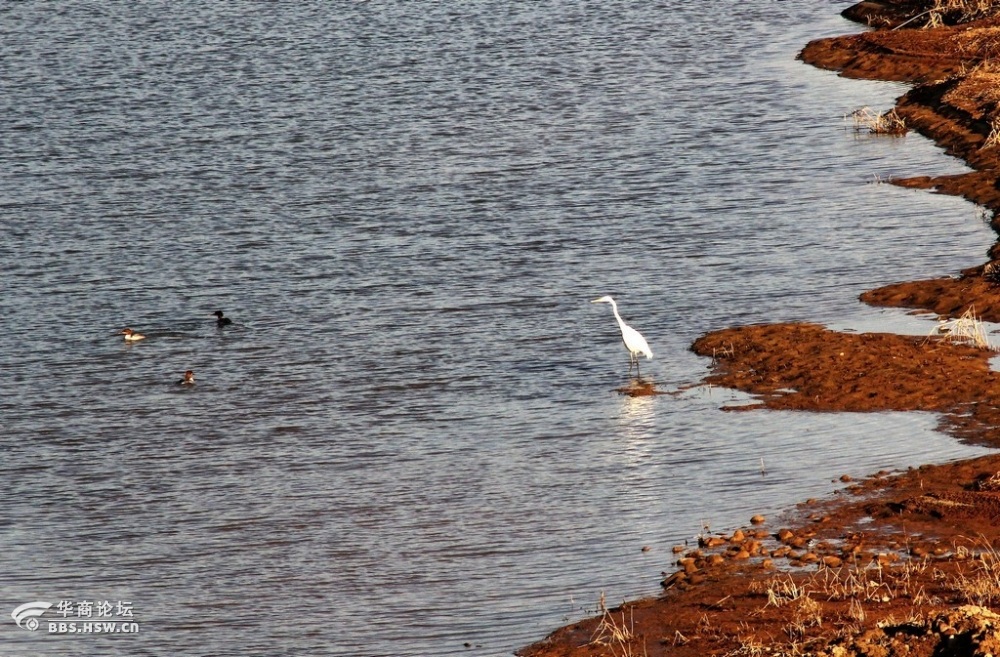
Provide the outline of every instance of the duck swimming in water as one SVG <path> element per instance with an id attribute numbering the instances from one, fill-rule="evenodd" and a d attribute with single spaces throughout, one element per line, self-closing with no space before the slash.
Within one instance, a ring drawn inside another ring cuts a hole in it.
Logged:
<path id="1" fill-rule="evenodd" d="M 194 372 L 191 370 L 187 370 L 184 374 L 184 378 L 176 382 L 180 385 L 192 385 L 195 383 Z"/>
<path id="2" fill-rule="evenodd" d="M 223 311 L 217 310 L 214 314 L 217 318 L 217 326 L 221 327 L 233 324 L 232 323 L 232 320 L 228 318 L 224 317 Z"/>
<path id="3" fill-rule="evenodd" d="M 118 333 L 124 335 L 125 341 L 136 341 L 144 339 L 147 336 L 137 333 L 130 328 L 125 328 Z"/>

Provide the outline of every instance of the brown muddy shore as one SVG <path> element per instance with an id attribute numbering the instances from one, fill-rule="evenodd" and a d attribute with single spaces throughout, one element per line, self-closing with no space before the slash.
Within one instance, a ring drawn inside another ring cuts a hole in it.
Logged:
<path id="1" fill-rule="evenodd" d="M 661 596 L 632 602 L 563 628 L 517 653 L 523 657 L 765 655 L 916 657 L 1000 655 L 1000 591 L 1000 454 L 957 463 L 926 466 L 900 474 L 880 473 L 825 501 L 800 504 L 788 526 L 773 526 L 758 517 L 730 535 L 703 535 L 697 548 L 678 546 Z M 921 410 L 939 413 L 941 429 L 963 440 L 1000 446 L 1000 375 L 988 366 L 995 353 L 967 344 L 953 333 L 933 337 L 843 333 L 806 323 L 734 327 L 702 336 L 691 348 L 713 362 L 705 382 L 753 393 L 757 404 L 733 410 L 752 413 L 754 408 L 852 412 Z M 1000 3 L 990 0 L 876 0 L 851 6 L 843 15 L 873 28 L 866 33 L 817 40 L 806 45 L 799 57 L 807 63 L 851 77 L 903 81 L 914 84 L 894 108 L 907 127 L 934 140 L 973 169 L 971 173 L 892 180 L 893 184 L 962 196 L 984 207 L 995 231 L 1000 232 Z M 946 278 L 903 282 L 865 292 L 860 300 L 871 305 L 901 307 L 955 319 L 970 310 L 982 320 L 1000 322 L 1000 241 L 984 250 L 984 264 Z"/>

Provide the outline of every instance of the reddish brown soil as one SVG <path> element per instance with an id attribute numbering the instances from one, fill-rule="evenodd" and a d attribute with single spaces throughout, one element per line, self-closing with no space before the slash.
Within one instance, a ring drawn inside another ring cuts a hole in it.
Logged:
<path id="1" fill-rule="evenodd" d="M 989 140 L 1000 117 L 1000 64 L 994 63 L 1000 52 L 1000 15 L 933 29 L 881 29 L 860 34 L 818 40 L 808 44 L 800 54 L 801 59 L 816 66 L 840 71 L 845 76 L 907 81 L 919 83 L 897 101 L 896 111 L 906 122 L 907 126 L 938 142 L 949 153 L 964 160 L 975 170 L 966 174 L 942 176 L 930 175 L 891 181 L 900 186 L 929 189 L 966 198 L 983 206 L 995 230 L 1000 231 L 996 212 L 1000 207 L 1000 144 Z M 873 305 L 917 308 L 954 316 L 972 307 L 983 320 L 1000 321 L 1000 286 L 984 277 L 984 265 L 959 273 L 957 277 L 899 283 L 867 292 L 861 300 Z M 864 2 L 845 12 L 850 17 L 877 25 L 897 25 L 907 16 L 914 16 L 934 5 L 930 2 L 885 0 L 881 2 Z M 1000 243 L 995 243 L 984 256 L 1000 260 Z"/>
<path id="2" fill-rule="evenodd" d="M 877 476 L 849 488 L 844 498 L 824 503 L 807 503 L 801 507 L 802 523 L 796 527 L 746 528 L 727 536 L 706 537 L 703 547 L 678 555 L 679 569 L 665 580 L 664 596 L 625 604 L 603 618 L 595 617 L 563 628 L 519 654 L 536 656 L 633 655 L 697 657 L 708 655 L 843 655 L 932 657 L 987 654 L 971 651 L 973 639 L 980 648 L 986 640 L 974 637 L 971 623 L 964 625 L 957 610 L 965 605 L 997 602 L 995 589 L 983 588 L 981 578 L 993 564 L 991 548 L 1000 520 L 1000 495 L 994 478 L 1000 468 L 1000 455 L 953 464 L 920 468 L 893 477 Z M 610 640 L 610 622 L 631 634 L 622 644 Z M 986 561 L 971 556 L 985 551 Z"/>
<path id="3" fill-rule="evenodd" d="M 561 629 L 519 653 L 527 657 L 602 655 L 809 655 L 887 657 L 906 655 L 919 657 L 1000 654 L 1000 618 L 985 608 L 1000 601 L 1000 454 L 955 464 L 929 466 L 890 476 L 882 472 L 829 501 L 803 504 L 786 527 L 753 524 L 727 536 L 705 536 L 698 550 L 678 549 L 660 597 L 637 601 Z M 713 359 L 707 383 L 743 390 L 757 397 L 753 408 L 853 412 L 922 410 L 939 413 L 942 429 L 962 439 L 1000 446 L 1000 375 L 988 367 L 993 353 L 937 337 L 839 333 L 809 323 L 732 327 L 697 339 L 693 351 Z M 851 76 L 916 82 L 895 108 L 910 128 L 929 136 L 976 170 L 966 175 L 899 180 L 894 183 L 964 196 L 994 213 L 1000 206 L 1000 147 L 989 140 L 1000 131 L 1000 67 L 988 63 L 1000 53 L 1000 2 L 994 16 L 948 11 L 937 15 L 948 25 L 923 29 L 931 13 L 896 30 L 890 29 L 935 6 L 931 0 L 883 0 L 859 3 L 844 14 L 878 28 L 864 34 L 824 39 L 808 44 L 800 55 L 806 62 Z M 971 308 L 983 319 L 1000 322 L 1000 261 L 1000 245 L 989 249 L 990 261 L 949 278 L 899 283 L 864 293 L 861 300 L 872 305 L 908 307 L 956 317 Z"/>
<path id="4" fill-rule="evenodd" d="M 653 396 L 667 394 L 675 394 L 660 390 L 655 387 L 655 383 L 644 379 L 629 380 L 629 383 L 616 389 L 619 394 L 634 397 Z"/>
<path id="5" fill-rule="evenodd" d="M 896 283 L 865 292 L 861 296 L 861 300 L 870 305 L 888 307 L 919 308 L 952 318 L 959 317 L 970 309 L 980 319 L 991 322 L 1000 322 L 1000 285 L 987 281 L 982 276 L 974 274 L 952 278 L 944 278 Z"/>
<path id="6" fill-rule="evenodd" d="M 714 358 L 714 371 L 705 382 L 753 393 L 759 397 L 760 405 L 775 409 L 854 412 L 923 410 L 940 412 L 944 429 L 968 439 L 1000 446 L 1000 406 L 1000 373 L 991 370 L 988 361 L 996 353 L 940 338 L 874 333 L 856 334 L 842 333 L 807 324 L 777 324 L 733 328 L 715 332 L 697 340 L 692 347 L 696 353 Z"/>

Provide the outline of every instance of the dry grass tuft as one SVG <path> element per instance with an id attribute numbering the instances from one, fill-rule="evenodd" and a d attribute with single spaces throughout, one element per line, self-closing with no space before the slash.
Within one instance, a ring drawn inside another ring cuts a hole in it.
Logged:
<path id="1" fill-rule="evenodd" d="M 717 348 L 713 348 L 712 361 L 715 365 L 720 359 L 727 358 L 731 358 L 735 356 L 735 346 L 730 342 L 727 347 Z"/>
<path id="2" fill-rule="evenodd" d="M 766 592 L 768 600 L 767 606 L 771 606 L 780 607 L 799 599 L 806 593 L 802 586 L 799 585 L 791 575 L 786 574 L 773 577 L 766 584 Z"/>
<path id="3" fill-rule="evenodd" d="M 989 543 L 983 536 L 974 543 L 972 551 L 973 555 L 971 571 L 967 573 L 960 571 L 953 577 L 949 583 L 954 590 L 967 602 L 981 606 L 989 606 L 1000 603 L 1000 552 Z"/>
<path id="4" fill-rule="evenodd" d="M 981 491 L 988 491 L 995 492 L 1000 491 L 1000 472 L 996 472 L 986 477 L 981 478 L 974 482 L 974 490 Z"/>
<path id="5" fill-rule="evenodd" d="M 907 597 L 915 601 L 926 596 L 917 584 L 919 575 L 923 574 L 930 565 L 926 560 L 908 560 L 897 566 L 890 568 L 882 567 L 876 558 L 868 567 L 861 566 L 822 570 L 814 577 L 811 583 L 812 588 L 818 592 L 826 595 L 829 601 L 851 601 L 850 616 L 856 620 L 860 609 L 855 609 L 855 602 L 859 605 L 870 602 L 879 602 L 884 603 L 902 597 Z"/>
<path id="6" fill-rule="evenodd" d="M 822 608 L 820 604 L 814 600 L 807 593 L 798 599 L 794 608 L 792 621 L 785 628 L 785 630 L 791 640 L 801 640 L 805 638 L 810 627 L 822 627 Z"/>
<path id="7" fill-rule="evenodd" d="M 945 26 L 944 12 L 938 10 L 932 10 L 928 12 L 926 22 L 923 26 L 924 29 L 933 29 L 943 27 Z"/>
<path id="8" fill-rule="evenodd" d="M 993 58 L 1000 55 L 1000 27 L 985 27 L 983 28 L 972 28 L 955 35 L 954 40 L 960 51 L 975 58 Z"/>
<path id="9" fill-rule="evenodd" d="M 866 132 L 870 134 L 898 136 L 905 135 L 908 130 L 905 120 L 893 109 L 881 113 L 866 106 L 851 112 L 845 119 L 849 117 L 853 120 L 855 132 Z"/>
<path id="10" fill-rule="evenodd" d="M 1000 14 L 1000 2 L 993 0 L 935 0 L 936 6 L 940 6 L 942 11 L 956 16 L 958 22 L 967 22 L 993 16 Z"/>
<path id="11" fill-rule="evenodd" d="M 995 59 L 986 59 L 969 66 L 964 63 L 954 84 L 942 97 L 942 101 L 968 113 L 973 118 L 991 126 L 998 117 L 997 107 L 1000 103 L 1000 66 Z"/>
<path id="12" fill-rule="evenodd" d="M 863 625 L 867 617 L 867 614 L 861 601 L 855 598 L 851 598 L 848 614 L 848 618 L 857 623 Z"/>
<path id="13" fill-rule="evenodd" d="M 1000 14 L 1000 3 L 996 0 L 935 0 L 934 6 L 925 12 L 928 16 L 923 27 L 928 28 L 959 24 L 990 17 Z"/>
<path id="14" fill-rule="evenodd" d="M 959 344 L 966 344 L 980 349 L 992 351 L 997 350 L 990 343 L 983 323 L 975 314 L 974 306 L 971 306 L 960 318 L 943 322 L 933 329 L 931 333 L 945 335 L 948 341 Z"/>
<path id="15" fill-rule="evenodd" d="M 739 647 L 724 654 L 724 657 L 762 657 L 766 654 L 771 654 L 771 649 L 755 639 L 742 639 L 740 643 Z"/>
<path id="16" fill-rule="evenodd" d="M 621 611 L 620 622 L 607 607 L 604 593 L 602 592 L 599 601 L 598 611 L 603 615 L 595 631 L 591 644 L 605 646 L 609 648 L 613 657 L 636 657 L 647 654 L 644 640 L 642 644 L 642 653 L 633 652 L 633 645 L 639 638 L 634 631 L 634 619 L 630 617 L 626 622 L 625 610 Z"/>
<path id="17" fill-rule="evenodd" d="M 900 29 L 911 24 L 925 29 L 929 29 L 959 24 L 990 17 L 1000 14 L 1000 3 L 996 0 L 934 0 L 934 5 L 897 25 L 892 29 Z"/>
<path id="18" fill-rule="evenodd" d="M 956 560 L 966 563 L 966 573 L 958 577 L 941 571 L 934 557 L 892 559 L 895 553 L 874 554 L 867 565 L 859 562 L 835 568 L 821 568 L 810 573 L 780 573 L 751 582 L 749 591 L 768 600 L 752 617 L 768 614 L 768 607 L 779 607 L 782 611 L 771 610 L 769 618 L 781 619 L 783 635 L 750 631 L 748 626 L 728 635 L 737 642 L 725 657 L 836 655 L 903 655 L 895 650 L 907 636 L 924 637 L 929 631 L 931 615 L 938 613 L 942 607 L 961 598 L 979 606 L 1000 605 L 1000 551 L 982 538 L 954 545 Z M 947 588 L 957 593 L 946 601 L 926 593 L 925 586 L 937 592 Z M 889 613 L 889 609 L 906 614 L 902 622 Z"/>
<path id="19" fill-rule="evenodd" d="M 982 149 L 1000 146 L 1000 118 L 994 118 L 990 120 L 991 132 L 980 148 Z"/>

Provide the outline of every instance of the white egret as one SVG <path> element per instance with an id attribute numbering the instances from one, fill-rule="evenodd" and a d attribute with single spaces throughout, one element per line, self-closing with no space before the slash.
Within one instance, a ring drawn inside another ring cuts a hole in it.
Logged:
<path id="1" fill-rule="evenodd" d="M 634 363 L 637 371 L 637 379 L 640 375 L 639 370 L 639 355 L 644 354 L 647 359 L 653 359 L 653 354 L 644 337 L 636 330 L 625 323 L 619 314 L 616 303 L 611 296 L 604 296 L 594 300 L 590 303 L 610 303 L 612 307 L 614 315 L 619 325 L 621 331 L 623 343 L 629 352 L 630 358 L 630 372 Z"/>

